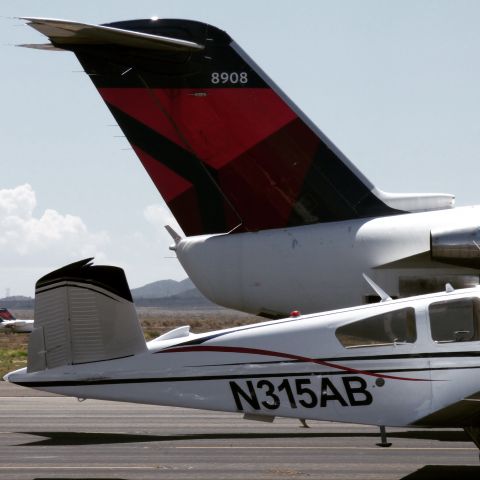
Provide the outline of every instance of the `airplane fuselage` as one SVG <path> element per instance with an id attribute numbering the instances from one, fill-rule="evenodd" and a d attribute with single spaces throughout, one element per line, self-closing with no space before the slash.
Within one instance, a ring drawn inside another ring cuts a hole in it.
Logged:
<path id="1" fill-rule="evenodd" d="M 10 320 L 0 323 L 0 331 L 9 331 L 17 333 L 28 333 L 32 332 L 34 320 L 24 320 L 16 319 L 14 320 Z"/>
<path id="2" fill-rule="evenodd" d="M 206 235 L 182 239 L 176 246 L 177 257 L 190 277 L 203 294 L 216 303 L 232 308 L 256 314 L 285 315 L 296 308 L 306 313 L 366 303 L 374 293 L 362 279 L 362 273 L 366 273 L 394 298 L 441 290 L 447 282 L 459 286 L 471 286 L 478 283 L 479 270 L 437 261 L 431 255 L 431 231 L 447 227 L 454 230 L 476 225 L 480 216 L 480 205 L 451 209 L 374 218 L 315 224 L 307 226 L 225 235 Z"/>
<path id="3" fill-rule="evenodd" d="M 181 329 L 149 342 L 147 351 L 126 358 L 56 367 L 30 373 L 25 369 L 10 373 L 6 379 L 14 383 L 69 396 L 175 406 L 244 413 L 259 417 L 273 417 L 278 416 L 382 425 L 408 425 L 445 426 L 457 420 L 456 414 L 437 418 L 431 415 L 480 392 L 480 381 L 474 373 L 479 367 L 480 338 L 473 317 L 460 326 L 471 330 L 449 331 L 439 311 L 448 302 L 458 316 L 459 308 L 472 316 L 471 306 L 480 303 L 478 287 L 461 291 L 392 301 L 302 317 L 298 319 L 291 318 L 196 335 Z"/>

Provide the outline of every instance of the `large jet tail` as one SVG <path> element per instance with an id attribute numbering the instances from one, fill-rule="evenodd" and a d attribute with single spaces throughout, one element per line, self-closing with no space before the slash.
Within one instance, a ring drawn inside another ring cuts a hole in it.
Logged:
<path id="1" fill-rule="evenodd" d="M 251 231 L 357 218 L 398 214 L 407 211 L 452 207 L 452 196 L 433 195 L 423 196 L 387 195 L 377 190 L 309 120 L 226 33 L 210 25 L 189 20 L 161 20 L 155 19 L 117 22 L 99 26 L 57 20 L 28 18 L 30 25 L 50 38 L 51 44 L 40 48 L 72 50 L 93 82 L 180 225 L 187 235 L 236 231 Z"/>
<path id="2" fill-rule="evenodd" d="M 15 320 L 15 318 L 7 308 L 0 308 L 0 322 Z"/>

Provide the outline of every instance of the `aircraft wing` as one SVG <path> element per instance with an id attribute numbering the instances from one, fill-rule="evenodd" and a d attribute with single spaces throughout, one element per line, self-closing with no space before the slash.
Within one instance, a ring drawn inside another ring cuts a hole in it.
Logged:
<path id="1" fill-rule="evenodd" d="M 55 47 L 62 50 L 62 45 L 70 45 L 67 49 L 71 49 L 72 44 L 81 45 L 115 45 L 123 47 L 129 47 L 156 50 L 164 50 L 178 52 L 185 51 L 185 52 L 202 50 L 204 46 L 197 43 L 185 40 L 156 35 L 140 32 L 99 25 L 94 25 L 77 22 L 55 19 L 28 17 L 22 17 L 22 19 L 27 21 L 29 26 L 35 29 L 49 38 Z M 33 48 L 40 48 L 44 49 L 48 47 L 44 45 L 27 44 L 22 46 Z"/>

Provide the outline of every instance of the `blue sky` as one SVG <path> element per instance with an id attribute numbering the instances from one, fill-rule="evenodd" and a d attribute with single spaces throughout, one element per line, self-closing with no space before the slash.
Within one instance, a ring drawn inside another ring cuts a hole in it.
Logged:
<path id="1" fill-rule="evenodd" d="M 95 255 L 99 261 L 123 266 L 132 287 L 163 278 L 185 278 L 184 272 L 167 248 L 171 240 L 162 228 L 170 216 L 157 192 L 113 120 L 105 105 L 72 54 L 65 52 L 45 52 L 14 47 L 17 43 L 43 43 L 43 37 L 14 16 L 40 16 L 98 23 L 150 16 L 188 18 L 207 22 L 226 30 L 377 187 L 394 192 L 436 192 L 455 193 L 458 206 L 480 203 L 477 175 L 480 153 L 480 1 L 379 1 L 263 0 L 235 2 L 208 0 L 145 1 L 125 2 L 106 0 L 59 1 L 3 0 L 0 9 L 0 57 L 2 61 L 2 87 L 0 91 L 0 166 L 0 298 L 8 287 L 11 294 L 33 294 L 35 279 L 52 269 L 85 256 Z"/>

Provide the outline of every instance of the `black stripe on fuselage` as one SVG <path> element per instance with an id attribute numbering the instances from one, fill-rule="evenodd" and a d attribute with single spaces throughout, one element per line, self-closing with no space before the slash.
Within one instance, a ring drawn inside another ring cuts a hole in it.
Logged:
<path id="1" fill-rule="evenodd" d="M 480 357 L 480 351 L 471 351 L 469 352 L 430 352 L 410 354 L 378 355 L 342 357 L 315 358 L 311 360 L 327 362 L 342 361 L 364 361 L 373 360 L 418 359 L 443 358 L 453 357 L 457 358 Z M 238 362 L 232 363 L 212 364 L 192 365 L 189 367 L 204 367 L 225 366 L 248 365 L 256 365 L 279 364 L 291 363 L 292 364 L 305 362 L 299 360 L 279 360 L 275 361 L 255 362 Z"/>
<path id="2" fill-rule="evenodd" d="M 264 324 L 255 324 L 247 326 L 242 326 L 229 331 L 221 331 L 207 335 L 201 338 L 191 339 L 193 340 L 187 340 L 171 346 L 170 348 L 176 348 L 186 346 L 200 345 L 208 341 L 222 336 L 254 329 L 280 325 L 285 323 L 299 321 L 295 318 L 285 318 L 287 319 L 279 320 L 275 321 L 275 323 L 266 325 Z M 154 353 L 161 353 L 166 350 L 161 350 Z"/>
<path id="3" fill-rule="evenodd" d="M 242 379 L 263 378 L 292 377 L 325 376 L 351 375 L 351 372 L 340 371 L 307 371 L 305 372 L 295 372 L 252 374 L 212 375 L 181 377 L 175 377 L 123 379 L 110 379 L 79 381 L 52 381 L 20 382 L 12 382 L 18 385 L 34 388 L 47 387 L 78 386 L 103 385 L 131 384 L 148 383 L 182 382 L 201 381 L 228 380 Z M 469 370 L 480 369 L 480 366 L 458 366 L 456 367 L 422 368 L 410 369 L 395 369 L 365 370 L 365 373 L 396 373 L 419 372 L 444 371 L 455 370 Z"/>
<path id="4" fill-rule="evenodd" d="M 461 352 L 428 352 L 404 354 L 360 356 L 354 356 L 319 358 L 315 360 L 330 361 L 342 361 L 355 360 L 409 358 L 429 358 L 454 356 L 458 357 L 465 356 L 480 356 L 480 350 L 475 351 Z M 197 338 L 179 343 L 166 348 L 175 348 L 187 346 L 201 345 L 211 340 L 227 335 L 254 329 L 263 328 L 280 325 L 286 323 L 299 321 L 294 318 L 287 318 L 282 320 L 278 320 L 273 324 L 254 324 L 250 326 L 242 326 L 230 331 L 221 331 L 207 335 L 201 338 Z M 364 348 L 380 348 L 374 345 Z M 154 353 L 161 353 L 169 350 L 160 350 Z M 221 364 L 224 365 L 236 365 L 236 362 L 231 364 Z M 257 362 L 260 363 L 277 363 L 275 362 Z"/>

